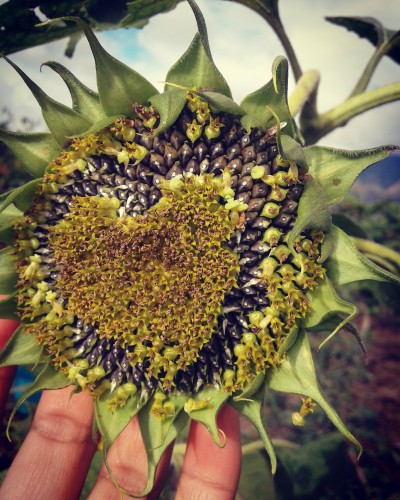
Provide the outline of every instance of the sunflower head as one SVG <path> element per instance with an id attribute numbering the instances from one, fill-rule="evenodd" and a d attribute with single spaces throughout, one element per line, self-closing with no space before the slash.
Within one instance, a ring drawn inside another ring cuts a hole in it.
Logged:
<path id="1" fill-rule="evenodd" d="M 325 329 L 333 334 L 356 315 L 355 306 L 339 298 L 333 286 L 361 279 L 385 279 L 393 277 L 360 255 L 347 235 L 332 224 L 329 206 L 342 197 L 360 171 L 388 154 L 388 147 L 360 153 L 313 147 L 304 149 L 287 104 L 287 61 L 280 56 L 273 64 L 271 81 L 236 105 L 225 80 L 213 62 L 202 16 L 193 0 L 189 1 L 200 27 L 190 47 L 167 74 L 165 92 L 159 93 L 147 80 L 105 52 L 88 26 L 78 19 L 64 18 L 81 26 L 89 42 L 96 62 L 98 93 L 89 90 L 59 63 L 45 63 L 61 75 L 72 93 L 73 109 L 52 100 L 13 63 L 39 103 L 51 133 L 23 135 L 1 131 L 0 136 L 16 153 L 35 179 L 1 198 L 1 239 L 10 246 L 0 252 L 0 258 L 8 272 L 2 291 L 11 295 L 0 303 L 2 317 L 17 317 L 23 322 L 0 357 L 1 364 L 34 364 L 38 373 L 32 390 L 73 385 L 75 391 L 89 391 L 95 403 L 97 427 L 103 437 L 105 462 L 110 445 L 134 415 L 138 414 L 149 461 L 149 481 L 143 496 L 151 490 L 155 469 L 162 452 L 191 419 L 204 423 L 220 446 L 216 417 L 222 405 L 227 402 L 249 418 L 259 430 L 275 470 L 276 458 L 260 414 L 265 388 L 304 395 L 301 412 L 293 415 L 293 423 L 301 424 L 317 403 L 346 437 L 360 446 L 322 395 L 315 375 L 305 330 Z"/>

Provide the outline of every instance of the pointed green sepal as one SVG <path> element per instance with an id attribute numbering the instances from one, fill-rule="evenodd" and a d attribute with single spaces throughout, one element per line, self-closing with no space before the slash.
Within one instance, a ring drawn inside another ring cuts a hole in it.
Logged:
<path id="1" fill-rule="evenodd" d="M 7 245 L 11 245 L 14 240 L 14 232 L 13 225 L 23 214 L 20 210 L 15 207 L 14 204 L 9 204 L 0 214 L 0 243 Z"/>
<path id="2" fill-rule="evenodd" d="M 107 116 L 111 116 L 120 114 L 133 117 L 132 105 L 135 103 L 146 104 L 151 96 L 158 94 L 158 90 L 146 79 L 138 73 L 126 65 L 109 54 L 100 44 L 90 27 L 80 19 L 75 17 L 64 17 L 46 22 L 51 23 L 61 20 L 64 21 L 71 21 L 77 24 L 82 28 L 91 48 L 96 64 L 97 86 L 101 104 L 104 111 Z"/>
<path id="3" fill-rule="evenodd" d="M 360 455 L 362 450 L 361 444 L 358 441 L 347 428 L 336 412 L 327 401 L 320 389 L 317 380 L 313 361 L 308 340 L 303 330 L 300 329 L 297 341 L 287 354 L 287 358 L 276 368 L 272 369 L 267 372 L 266 382 L 269 387 L 274 390 L 283 392 L 300 394 L 310 398 L 318 404 L 324 411 L 332 422 L 343 435 L 359 449 Z"/>
<path id="4" fill-rule="evenodd" d="M 42 179 L 35 179 L 28 182 L 21 186 L 11 190 L 1 195 L 0 196 L 0 213 L 8 207 L 12 203 L 20 210 L 24 212 L 31 206 L 32 200 L 36 192 L 37 186 Z"/>
<path id="5" fill-rule="evenodd" d="M 285 132 L 292 137 L 296 139 L 298 135 L 295 125 L 290 113 L 287 101 L 287 91 L 288 65 L 287 60 L 281 56 L 274 60 L 272 71 L 273 77 L 268 83 L 256 91 L 245 97 L 240 106 L 246 113 L 255 119 L 254 123 L 258 123 L 263 129 L 267 129 L 276 123 L 276 115 L 280 121 L 286 123 Z"/>
<path id="6" fill-rule="evenodd" d="M 235 401 L 239 401 L 243 399 L 253 398 L 251 397 L 258 392 L 260 388 L 264 383 L 265 377 L 265 373 L 260 373 L 249 383 L 248 383 L 240 393 L 235 395 L 233 398 Z"/>
<path id="7" fill-rule="evenodd" d="M 226 113 L 237 116 L 241 116 L 245 115 L 245 111 L 229 97 L 225 95 L 218 92 L 208 91 L 198 91 L 195 93 L 205 100 L 210 106 L 212 112 L 217 113 Z"/>
<path id="8" fill-rule="evenodd" d="M 281 156 L 287 160 L 295 161 L 296 165 L 301 167 L 303 171 L 308 172 L 308 166 L 306 158 L 304 152 L 304 150 L 300 144 L 290 136 L 279 133 L 280 137 L 279 145 L 280 143 L 280 151 Z"/>
<path id="9" fill-rule="evenodd" d="M 294 226 L 290 233 L 288 244 L 292 245 L 296 237 L 303 232 L 314 229 L 319 229 L 328 234 L 332 226 L 331 218 L 324 190 L 314 179 L 310 178 L 305 181 L 304 188 L 300 201 L 298 209 L 298 215 Z"/>
<path id="10" fill-rule="evenodd" d="M 357 281 L 365 280 L 384 281 L 392 281 L 396 283 L 400 283 L 400 278 L 377 265 L 359 252 L 349 236 L 337 227 L 332 226 L 332 236 L 333 246 L 331 254 L 329 258 L 326 262 L 327 273 L 333 284 L 338 286 Z"/>
<path id="11" fill-rule="evenodd" d="M 30 173 L 33 177 L 38 178 L 42 176 L 47 166 L 60 152 L 60 146 L 50 133 L 19 133 L 0 129 L 0 140 L 6 144 L 13 152 L 21 162 L 26 171 Z"/>
<path id="12" fill-rule="evenodd" d="M 218 429 L 217 416 L 222 406 L 227 400 L 229 398 L 229 394 L 221 388 L 217 388 L 212 386 L 207 386 L 196 394 L 186 402 L 184 409 L 190 416 L 193 419 L 203 424 L 209 432 L 217 446 L 221 447 L 225 446 L 225 435 Z"/>
<path id="13" fill-rule="evenodd" d="M 298 333 L 299 328 L 295 325 L 285 337 L 283 342 L 278 351 L 278 359 L 280 360 L 283 354 L 285 353 L 293 346 L 297 339 Z"/>
<path id="14" fill-rule="evenodd" d="M 98 429 L 103 439 L 103 460 L 111 479 L 120 492 L 121 488 L 115 478 L 112 470 L 108 462 L 107 455 L 110 448 L 113 443 L 118 436 L 129 423 L 132 419 L 142 408 L 146 402 L 141 399 L 139 394 L 136 394 L 126 400 L 125 404 L 122 408 L 118 408 L 114 411 L 111 410 L 110 405 L 116 394 L 107 392 L 107 395 L 102 395 L 99 399 L 95 400 L 95 421 Z"/>
<path id="15" fill-rule="evenodd" d="M 9 59 L 5 58 L 10 65 L 18 72 L 26 84 L 41 107 L 43 117 L 51 133 L 60 146 L 64 144 L 66 137 L 84 132 L 92 124 L 84 116 L 51 98 L 18 67 Z"/>
<path id="16" fill-rule="evenodd" d="M 4 294 L 7 295 L 12 293 L 15 291 L 18 278 L 18 276 L 14 269 L 15 261 L 10 254 L 11 247 L 6 247 L 0 250 L 0 294 Z"/>
<path id="17" fill-rule="evenodd" d="M 68 87 L 72 100 L 72 108 L 92 122 L 95 122 L 106 116 L 102 108 L 98 94 L 90 89 L 77 79 L 69 70 L 59 63 L 54 61 L 49 61 L 41 65 L 43 66 L 48 66 L 60 75 Z"/>
<path id="18" fill-rule="evenodd" d="M 20 325 L 15 331 L 0 354 L 0 367 L 16 365 L 33 365 L 35 366 L 42 363 L 48 363 L 50 359 L 48 355 L 45 352 L 43 347 L 37 343 L 33 335 L 25 333 L 23 325 Z"/>
<path id="19" fill-rule="evenodd" d="M 157 467 L 166 449 L 176 438 L 187 424 L 189 420 L 188 415 L 183 410 L 186 399 L 185 395 L 176 394 L 168 397 L 168 404 L 175 408 L 174 412 L 169 416 L 162 418 L 153 415 L 152 410 L 154 402 L 154 397 L 152 397 L 146 406 L 139 414 L 139 422 L 142 436 L 147 456 L 148 466 L 148 475 L 146 487 L 138 496 L 147 496 L 153 488 Z"/>
<path id="20" fill-rule="evenodd" d="M 89 129 L 85 130 L 84 133 L 75 135 L 70 137 L 83 137 L 89 134 L 94 134 L 101 131 L 106 128 L 112 125 L 118 120 L 124 118 L 124 116 L 122 115 L 116 115 L 114 116 L 108 117 L 104 117 L 100 119 L 94 123 L 92 125 Z"/>
<path id="21" fill-rule="evenodd" d="M 42 390 L 53 390 L 63 388 L 72 384 L 63 373 L 56 370 L 51 364 L 47 364 L 38 375 L 32 384 L 21 396 L 18 400 L 10 416 L 7 427 L 6 434 L 9 440 L 11 441 L 9 434 L 9 429 L 16 412 L 20 407 L 29 397 Z"/>
<path id="22" fill-rule="evenodd" d="M 110 405 L 115 396 L 115 394 L 107 392 L 107 395 L 102 395 L 99 399 L 95 400 L 95 417 L 98 428 L 104 440 L 104 448 L 106 452 L 117 437 L 133 418 L 141 409 L 145 403 L 141 400 L 139 395 L 137 394 L 127 399 L 126 403 L 122 408 L 118 408 L 114 411 L 111 410 Z"/>
<path id="23" fill-rule="evenodd" d="M 221 93 L 231 98 L 231 92 L 226 81 L 212 60 L 208 56 L 201 39 L 200 35 L 196 34 L 191 44 L 188 49 L 169 71 L 166 77 L 166 82 L 189 88 L 195 87 L 198 89 L 211 89 Z M 167 92 L 170 88 L 167 83 L 165 89 Z"/>
<path id="24" fill-rule="evenodd" d="M 316 327 L 321 323 L 325 322 L 332 317 L 342 313 L 348 317 L 340 321 L 326 339 L 320 344 L 319 349 L 337 333 L 340 329 L 353 320 L 357 313 L 357 307 L 353 304 L 342 299 L 338 296 L 329 279 L 325 277 L 322 282 L 319 282 L 318 286 L 306 294 L 310 304 L 310 309 L 303 322 L 303 326 L 307 329 Z"/>
<path id="25" fill-rule="evenodd" d="M 384 159 L 389 155 L 391 151 L 398 149 L 396 146 L 385 146 L 368 150 L 350 151 L 318 146 L 311 146 L 304 149 L 310 173 L 322 186 L 326 194 L 327 200 L 330 205 L 339 202 L 346 195 L 356 179 L 366 168 Z"/>
<path id="26" fill-rule="evenodd" d="M 160 116 L 158 128 L 153 132 L 156 135 L 162 132 L 174 124 L 186 104 L 187 98 L 187 91 L 180 89 L 171 89 L 173 90 L 152 96 L 149 100 L 151 104 L 155 107 Z"/>
<path id="27" fill-rule="evenodd" d="M 236 409 L 243 415 L 250 420 L 257 430 L 260 436 L 266 450 L 270 458 L 272 475 L 276 472 L 277 461 L 275 451 L 266 429 L 263 416 L 263 404 L 265 389 L 263 385 L 251 399 L 245 400 L 237 400 L 233 399 L 229 400 L 229 405 Z"/>
<path id="28" fill-rule="evenodd" d="M 17 294 L 16 292 L 11 295 L 9 295 L 6 299 L 0 300 L 0 318 L 7 319 L 19 320 L 19 318 L 17 312 Z"/>

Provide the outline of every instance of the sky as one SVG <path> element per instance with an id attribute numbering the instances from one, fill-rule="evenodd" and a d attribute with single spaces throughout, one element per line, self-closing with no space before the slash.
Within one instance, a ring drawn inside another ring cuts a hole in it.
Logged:
<path id="1" fill-rule="evenodd" d="M 281 19 L 292 42 L 303 70 L 316 69 L 322 74 L 317 106 L 323 112 L 343 101 L 351 91 L 374 50 L 370 43 L 345 29 L 324 20 L 324 16 L 369 16 L 377 18 L 388 28 L 398 29 L 400 24 L 400 0 L 279 0 Z M 238 103 L 246 95 L 262 86 L 270 79 L 272 62 L 276 56 L 285 52 L 269 25 L 255 12 L 234 2 L 218 0 L 197 0 L 207 22 L 211 48 L 215 62 L 231 86 L 234 98 Z M 140 30 L 130 29 L 110 31 L 98 34 L 101 43 L 110 53 L 142 74 L 161 90 L 167 71 L 188 47 L 196 31 L 196 23 L 188 5 L 184 1 L 173 11 L 153 17 L 147 26 Z M 64 56 L 66 39 L 13 54 L 10 58 L 17 64 L 52 97 L 70 105 L 69 95 L 60 77 L 44 66 L 40 73 L 40 64 L 47 60 L 55 60 L 65 65 L 85 84 L 95 89 L 94 63 L 86 39 L 81 39 L 72 60 Z M 393 103 L 364 114 L 322 139 L 320 144 L 348 149 L 369 148 L 384 144 L 399 143 L 400 103 Z M 45 130 L 39 107 L 16 72 L 4 61 L 0 61 L 0 108 L 10 108 L 17 121 L 24 116 L 32 117 L 36 129 Z M 400 67 L 386 57 L 380 64 L 369 88 L 376 88 L 381 85 L 400 80 Z M 290 76 L 289 94 L 295 84 Z"/>

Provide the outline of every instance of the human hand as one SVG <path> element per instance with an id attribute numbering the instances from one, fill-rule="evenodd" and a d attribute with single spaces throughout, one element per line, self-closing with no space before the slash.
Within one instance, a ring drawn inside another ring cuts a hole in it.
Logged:
<path id="1" fill-rule="evenodd" d="M 0 491 L 0 498 L 6 500 L 31 498 L 31 500 L 49 498 L 60 500 L 70 500 L 79 498 L 96 446 L 92 439 L 93 401 L 86 392 L 71 396 L 71 386 L 63 389 L 43 392 L 29 432 L 11 466 Z M 222 448 L 217 447 L 205 427 L 195 421 L 191 423 L 185 456 L 176 499 L 205 499 L 222 500 L 234 498 L 240 474 L 241 456 L 240 430 L 238 413 L 229 406 L 224 406 L 218 417 L 218 427 L 226 434 L 226 446 Z M 121 487 L 136 495 L 145 488 L 147 477 L 147 458 L 137 419 L 135 417 L 116 439 L 108 454 L 108 461 L 115 478 Z M 89 500 L 120 499 L 120 494 L 103 464 Z M 147 498 L 157 499 L 168 475 L 172 447 L 168 447 L 160 463 L 153 490 Z M 11 370 L 0 369 L 0 396 L 5 399 L 12 377 Z M 0 320 L 0 338 L 4 344 L 17 324 L 8 320 Z"/>

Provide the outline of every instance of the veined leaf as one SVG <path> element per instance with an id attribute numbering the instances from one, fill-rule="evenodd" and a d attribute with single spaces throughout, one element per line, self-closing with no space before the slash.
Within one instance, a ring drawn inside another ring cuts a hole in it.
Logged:
<path id="1" fill-rule="evenodd" d="M 292 348 L 288 351 L 286 359 L 276 368 L 269 370 L 266 377 L 267 385 L 272 389 L 277 391 L 300 394 L 309 397 L 317 403 L 325 412 L 332 422 L 345 437 L 359 448 L 361 454 L 362 448 L 359 442 L 349 431 L 338 415 L 325 398 L 320 389 L 317 380 L 313 361 L 308 341 L 304 331 L 300 331 L 296 342 Z"/>
<path id="2" fill-rule="evenodd" d="M 69 70 L 59 63 L 54 61 L 49 61 L 41 65 L 49 67 L 59 74 L 66 84 L 70 92 L 72 100 L 72 107 L 75 111 L 88 118 L 93 123 L 105 117 L 105 114 L 102 108 L 98 94 L 90 89 L 77 79 Z"/>
<path id="3" fill-rule="evenodd" d="M 212 89 L 225 95 L 231 98 L 231 92 L 226 81 L 212 60 L 208 56 L 201 39 L 200 35 L 197 33 L 188 49 L 169 71 L 166 77 L 166 82 L 189 88 L 195 86 L 199 89 Z M 170 88 L 167 84 L 164 90 L 168 91 Z"/>
<path id="4" fill-rule="evenodd" d="M 367 150 L 351 151 L 342 150 L 326 147 L 316 146 L 312 146 L 304 149 L 310 173 L 321 185 L 324 189 L 329 204 L 333 204 L 339 202 L 347 193 L 360 173 L 371 165 L 384 159 L 388 156 L 390 152 L 398 148 L 395 146 L 386 146 Z"/>
<path id="5" fill-rule="evenodd" d="M 42 176 L 47 166 L 60 152 L 60 146 L 50 133 L 19 133 L 0 129 L 0 140 L 6 144 L 13 152 L 21 162 L 24 167 L 33 177 L 37 178 Z"/>
<path id="6" fill-rule="evenodd" d="M 89 120 L 79 113 L 56 101 L 50 97 L 35 83 L 17 66 L 7 58 L 4 59 L 18 72 L 38 102 L 41 108 L 43 117 L 53 136 L 60 146 L 64 144 L 66 137 L 84 132 L 91 124 Z"/>
<path id="7" fill-rule="evenodd" d="M 329 258 L 326 262 L 327 273 L 334 285 L 342 285 L 363 280 L 388 281 L 400 282 L 399 278 L 393 274 L 378 266 L 364 256 L 357 250 L 350 237 L 337 227 L 332 226 L 332 236 L 333 246 L 331 254 Z"/>

